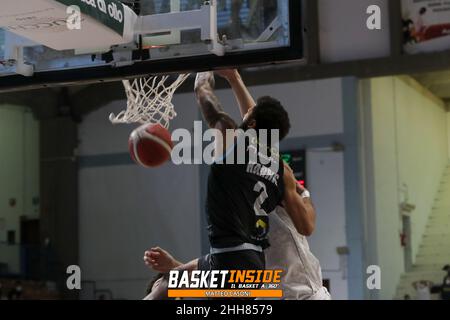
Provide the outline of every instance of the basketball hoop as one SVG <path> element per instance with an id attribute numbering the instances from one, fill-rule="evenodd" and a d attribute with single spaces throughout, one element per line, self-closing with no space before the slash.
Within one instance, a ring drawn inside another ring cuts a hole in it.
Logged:
<path id="1" fill-rule="evenodd" d="M 163 127 L 168 128 L 171 120 L 175 118 L 176 114 L 172 100 L 175 92 L 188 78 L 190 74 L 180 74 L 176 80 L 170 83 L 170 75 L 160 76 L 151 76 L 129 80 L 124 80 L 123 83 L 127 97 L 127 109 L 121 112 L 116 116 L 112 113 L 109 118 L 113 124 L 127 123 L 125 124 L 138 123 L 145 124 L 149 123 L 162 125 Z"/>

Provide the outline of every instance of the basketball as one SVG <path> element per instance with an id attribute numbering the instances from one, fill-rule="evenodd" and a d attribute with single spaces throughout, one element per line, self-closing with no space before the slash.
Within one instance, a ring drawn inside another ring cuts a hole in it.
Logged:
<path id="1" fill-rule="evenodd" d="M 173 145 L 169 131 L 160 125 L 158 124 L 146 124 L 134 130 L 131 134 L 129 140 L 129 149 L 132 159 L 138 164 L 144 167 L 151 168 L 160 166 L 170 159 Z"/>

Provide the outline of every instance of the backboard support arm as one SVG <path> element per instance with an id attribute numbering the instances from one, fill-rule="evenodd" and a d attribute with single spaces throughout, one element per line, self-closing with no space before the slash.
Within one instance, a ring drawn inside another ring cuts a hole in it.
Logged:
<path id="1" fill-rule="evenodd" d="M 201 29 L 201 40 L 207 44 L 210 52 L 218 56 L 225 56 L 225 45 L 219 40 L 217 21 L 217 0 L 204 1 L 206 2 L 199 9 L 195 10 L 165 13 L 166 14 L 157 14 L 137 17 L 134 31 L 136 35 L 147 35 L 168 32 L 175 29 L 180 30 Z M 10 67 L 12 72 L 29 77 L 34 75 L 34 66 L 25 61 L 24 52 L 24 48 L 39 45 L 38 43 L 26 39 L 8 31 L 9 41 L 10 45 L 4 46 L 8 49 L 5 52 L 5 59 Z M 121 66 L 120 61 L 116 63 L 114 58 L 114 66 Z M 129 65 L 133 63 L 129 62 L 124 65 Z"/>
<path id="2" fill-rule="evenodd" d="M 182 30 L 199 29 L 201 30 L 201 40 L 209 44 L 210 48 L 210 52 L 221 57 L 225 54 L 225 47 L 219 40 L 217 25 L 217 0 L 211 0 L 202 5 L 200 9 L 180 12 L 173 12 L 162 14 L 158 14 L 143 16 L 139 17 L 135 29 L 135 33 L 141 35 L 147 35 L 168 32 L 174 29 Z"/>
<path id="3" fill-rule="evenodd" d="M 34 67 L 30 64 L 26 64 L 24 56 L 24 48 L 35 45 L 37 44 L 27 39 L 21 37 L 10 32 L 5 32 L 5 59 L 13 68 L 13 72 L 25 76 L 33 76 L 34 72 Z"/>

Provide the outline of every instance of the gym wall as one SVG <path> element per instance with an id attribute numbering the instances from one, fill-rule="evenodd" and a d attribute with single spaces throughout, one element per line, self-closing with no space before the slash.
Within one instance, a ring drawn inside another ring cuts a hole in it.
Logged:
<path id="1" fill-rule="evenodd" d="M 320 52 L 321 62 L 325 63 L 383 57 L 390 55 L 388 7 L 388 0 L 318 0 L 319 18 Z M 368 7 L 372 5 L 378 5 L 382 13 L 382 29 L 374 31 L 364 27 L 369 16 L 366 12 Z"/>
<path id="2" fill-rule="evenodd" d="M 19 245 L 21 237 L 20 230 L 21 217 L 29 219 L 39 219 L 39 206 L 36 202 L 39 196 L 39 125 L 28 108 L 20 106 L 0 105 L 0 145 L 2 149 L 2 155 L 0 159 L 0 263 L 7 263 L 9 273 L 16 274 L 20 272 L 20 249 Z M 12 230 L 15 234 L 15 244 L 7 245 L 8 235 Z M 9 203 L 14 200 L 15 204 Z"/>
<path id="3" fill-rule="evenodd" d="M 160 246 L 170 251 L 182 262 L 200 255 L 200 215 L 198 187 L 198 168 L 194 166 L 185 166 L 179 167 L 169 164 L 155 170 L 141 168 L 132 162 L 128 153 L 128 139 L 130 132 L 137 126 L 113 126 L 108 119 L 110 112 L 118 112 L 126 106 L 126 100 L 114 102 L 92 113 L 84 120 L 79 129 L 80 147 L 79 191 L 80 261 L 84 281 L 95 281 L 97 289 L 110 289 L 114 298 L 131 299 L 143 298 L 147 284 L 154 275 L 145 266 L 142 258 L 145 250 L 154 246 Z M 192 94 L 185 97 L 188 102 L 175 98 L 175 102 L 178 106 L 179 117 L 171 124 L 171 129 L 181 127 L 190 129 L 197 114 L 194 98 Z M 89 290 L 82 292 L 81 298 L 91 298 Z"/>
<path id="4" fill-rule="evenodd" d="M 372 128 L 372 142 L 365 147 L 371 149 L 373 169 L 374 193 L 367 196 L 373 198 L 374 203 L 375 225 L 369 226 L 376 234 L 370 241 L 376 241 L 376 248 L 377 263 L 383 271 L 379 299 L 390 299 L 394 297 L 400 276 L 405 271 L 404 254 L 400 241 L 400 233 L 402 229 L 399 205 L 405 198 L 405 193 L 400 190 L 404 183 L 408 188 L 409 202 L 417 207 L 411 214 L 412 234 L 412 257 L 415 258 L 444 170 L 448 163 L 448 139 L 446 113 L 443 102 L 430 93 L 411 78 L 407 77 L 387 77 L 370 80 L 370 114 L 371 122 L 364 125 Z"/>
<path id="5" fill-rule="evenodd" d="M 448 139 L 448 147 L 449 153 L 448 155 L 450 160 L 450 112 L 447 112 L 447 123 Z"/>

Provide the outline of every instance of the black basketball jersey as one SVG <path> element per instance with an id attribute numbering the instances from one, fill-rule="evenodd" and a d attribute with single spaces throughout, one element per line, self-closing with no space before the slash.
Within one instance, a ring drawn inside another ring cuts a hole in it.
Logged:
<path id="1" fill-rule="evenodd" d="M 248 243 L 267 248 L 269 245 L 267 237 L 269 229 L 269 216 L 281 202 L 284 190 L 283 175 L 284 169 L 282 160 L 278 153 L 265 152 L 265 161 L 254 155 L 261 155 L 261 148 L 267 150 L 267 146 L 263 146 L 257 143 L 251 143 L 247 141 L 245 145 L 245 161 L 238 161 L 237 152 L 239 148 L 238 141 L 224 157 L 223 164 L 214 163 L 211 167 L 208 183 L 207 200 L 206 208 L 209 226 L 208 227 L 210 243 L 213 248 L 229 248 Z M 229 156 L 234 156 L 234 164 L 229 164 Z M 269 158 L 271 163 L 266 163 Z"/>

